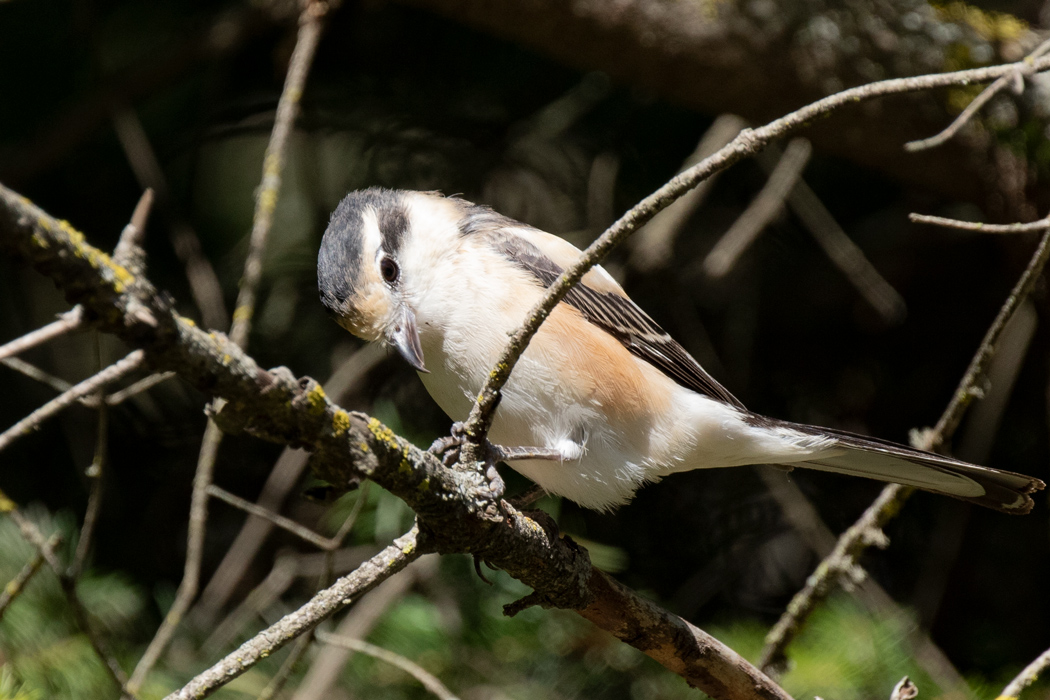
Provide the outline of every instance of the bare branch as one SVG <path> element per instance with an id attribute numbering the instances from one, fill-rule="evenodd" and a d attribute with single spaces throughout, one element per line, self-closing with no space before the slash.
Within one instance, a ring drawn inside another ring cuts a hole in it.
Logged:
<path id="1" fill-rule="evenodd" d="M 339 622 L 334 631 L 337 636 L 353 639 L 365 639 L 379 623 L 384 614 L 406 596 L 418 581 L 433 572 L 438 562 L 421 559 L 413 563 L 397 576 L 387 580 L 359 600 Z M 324 700 L 329 697 L 343 672 L 350 655 L 344 647 L 327 646 L 319 649 L 311 661 L 310 666 L 296 688 L 291 700 Z"/>
<path id="2" fill-rule="evenodd" d="M 1033 222 L 1004 224 L 989 224 L 981 222 L 970 222 L 941 217 L 911 213 L 908 219 L 913 222 L 982 233 L 1007 234 L 1023 233 L 1044 231 L 1050 228 L 1050 219 L 1044 218 Z"/>
<path id="3" fill-rule="evenodd" d="M 273 527 L 269 521 L 259 518 L 249 517 L 229 548 L 201 595 L 194 617 L 204 626 L 209 626 L 226 603 Z M 298 481 L 307 463 L 308 453 L 288 446 L 277 460 L 261 491 L 257 504 L 271 511 L 278 511 L 289 493 Z M 322 390 L 335 401 L 341 401 L 343 396 L 357 389 L 362 381 L 377 364 L 387 357 L 385 350 L 375 344 L 368 344 L 355 351 L 325 383 Z"/>
<path id="4" fill-rule="evenodd" d="M 52 557 L 54 551 L 63 539 L 56 533 L 47 540 L 42 551 L 38 550 L 31 559 L 23 567 L 17 575 L 0 590 L 0 621 L 7 609 L 25 589 L 28 583 L 41 567 L 45 560 L 45 552 Z"/>
<path id="5" fill-rule="evenodd" d="M 674 178 L 637 204 L 601 235 L 548 289 L 544 297 L 529 313 L 525 321 L 506 346 L 479 395 L 466 422 L 466 433 L 473 443 L 466 446 L 464 456 L 477 462 L 478 451 L 472 448 L 486 436 L 500 398 L 500 391 L 529 342 L 555 306 L 591 267 L 599 263 L 615 246 L 698 183 L 755 153 L 770 142 L 804 126 L 816 118 L 845 106 L 887 95 L 912 92 L 947 86 L 986 82 L 1011 73 L 1022 63 L 1015 63 L 973 70 L 882 81 L 845 90 L 817 101 L 754 130 L 746 129 L 722 149 Z M 1039 72 L 1050 69 L 1050 59 L 1044 56 L 1032 62 L 1032 71 Z"/>
<path id="6" fill-rule="evenodd" d="M 46 539 L 37 526 L 20 512 L 17 506 L 0 492 L 0 512 L 4 512 L 16 523 L 25 539 L 33 545 L 58 578 L 61 588 L 72 611 L 78 627 L 84 634 L 116 685 L 124 692 L 134 698 L 133 694 L 126 690 L 127 676 L 104 640 L 96 631 L 90 621 L 88 612 L 77 594 L 75 579 L 66 573 L 54 552 L 55 546 L 50 544 L 53 539 Z"/>
<path id="7" fill-rule="evenodd" d="M 110 406 L 116 406 L 133 397 L 138 394 L 148 390 L 155 386 L 176 376 L 176 372 L 163 372 L 150 375 L 134 383 L 123 389 L 106 396 L 104 401 Z"/>
<path id="8" fill-rule="evenodd" d="M 92 462 L 86 470 L 86 475 L 91 485 L 83 523 L 74 558 L 67 573 L 73 580 L 78 577 L 89 554 L 96 523 L 101 507 L 104 469 L 108 460 L 108 441 L 109 407 L 100 392 L 99 400 L 95 454 Z"/>
<path id="9" fill-rule="evenodd" d="M 1040 655 L 1009 683 L 999 696 L 1000 700 L 1004 698 L 1018 698 L 1023 690 L 1035 682 L 1041 674 L 1050 667 L 1050 649 L 1048 649 Z"/>
<path id="10" fill-rule="evenodd" d="M 854 524 L 841 535 L 834 550 L 818 566 L 801 591 L 795 595 L 784 614 L 768 634 L 759 665 L 763 668 L 779 665 L 784 659 L 785 649 L 801 630 L 808 616 L 835 590 L 842 578 L 853 570 L 861 554 L 871 545 L 885 546 L 888 541 L 881 528 L 897 514 L 915 489 L 897 484 L 889 484 Z M 915 446 L 921 449 L 935 451 L 951 438 L 958 426 L 966 409 L 978 394 L 977 388 L 997 347 L 1004 330 L 1016 311 L 1032 291 L 1050 255 L 1050 231 L 1042 238 L 1028 265 L 992 323 L 937 425 L 913 439 Z"/>
<path id="11" fill-rule="evenodd" d="M 975 116 L 980 109 L 988 103 L 991 99 L 1005 88 L 1020 81 L 1023 87 L 1023 79 L 1034 74 L 1033 61 L 1050 51 L 1050 38 L 1042 43 L 1024 59 L 1022 63 L 1012 72 L 1002 76 L 996 80 L 971 101 L 952 123 L 941 132 L 932 137 L 907 143 L 903 146 L 907 152 L 914 152 L 929 149 L 942 145 L 956 135 L 961 128 Z"/>
<path id="12" fill-rule="evenodd" d="M 261 278 L 263 255 L 272 224 L 282 180 L 282 175 L 288 144 L 299 110 L 306 79 L 323 29 L 323 21 L 328 9 L 327 2 L 312 0 L 306 4 L 301 16 L 297 41 L 290 60 L 283 90 L 277 108 L 274 126 L 264 157 L 262 180 L 256 196 L 256 204 L 248 250 L 230 332 L 231 339 L 242 347 L 246 346 L 253 316 L 258 285 Z"/>
<path id="13" fill-rule="evenodd" d="M 63 393 L 71 389 L 73 385 L 66 381 L 49 373 L 30 363 L 15 357 L 0 359 L 1 364 L 32 379 L 48 386 L 58 392 Z"/>
<path id="14" fill-rule="evenodd" d="M 83 310 L 78 306 L 61 315 L 59 319 L 0 347 L 0 358 L 5 358 L 19 354 L 35 346 L 81 327 L 84 321 Z"/>
<path id="15" fill-rule="evenodd" d="M 423 553 L 417 545 L 418 531 L 414 528 L 352 573 L 340 579 L 332 586 L 317 594 L 305 605 L 254 637 L 206 671 L 197 676 L 180 690 L 167 696 L 167 700 L 197 700 L 245 672 L 261 659 L 280 649 L 291 640 L 313 629 L 318 624 L 391 576 L 399 572 Z"/>
<path id="16" fill-rule="evenodd" d="M 194 230 L 175 210 L 166 178 L 143 126 L 134 109 L 126 105 L 113 109 L 112 122 L 122 148 L 140 186 L 154 190 L 169 213 L 171 221 L 171 244 L 179 260 L 183 263 L 191 294 L 200 313 L 200 318 L 205 326 L 214 329 L 225 329 L 228 325 L 228 316 L 221 285 L 211 263 L 203 254 L 199 238 Z"/>
<path id="17" fill-rule="evenodd" d="M 250 333 L 258 285 L 261 278 L 263 254 L 271 227 L 278 197 L 287 146 L 298 113 L 305 82 L 319 42 L 328 5 L 320 0 L 311 0 L 302 11 L 296 44 L 291 57 L 273 128 L 264 158 L 262 182 L 257 195 L 252 232 L 230 333 L 230 341 L 242 348 L 246 346 Z M 210 418 L 203 438 L 194 480 L 191 501 L 187 553 L 183 577 L 172 606 L 135 670 L 129 685 L 132 691 L 137 691 L 167 645 L 198 592 L 208 505 L 208 488 L 211 484 L 222 432 Z M 219 402 L 214 409 L 222 408 Z"/>
<path id="18" fill-rule="evenodd" d="M 943 652 L 922 629 L 914 624 L 913 618 L 857 563 L 847 575 L 849 580 L 857 585 L 853 594 L 870 612 L 898 620 L 905 633 L 910 652 L 919 666 L 926 671 L 944 692 L 963 698 L 976 697 L 966 681 Z M 792 479 L 782 472 L 769 468 L 759 468 L 758 472 L 780 507 L 786 519 L 817 556 L 826 557 L 834 548 L 837 541 L 809 500 Z M 783 669 L 771 664 L 760 669 L 775 679 Z"/>
<path id="19" fill-rule="evenodd" d="M 294 521 L 239 497 L 213 484 L 208 486 L 206 490 L 208 494 L 248 513 L 262 518 L 310 543 L 322 550 L 330 550 L 339 546 L 339 542 L 323 537 Z"/>
<path id="20" fill-rule="evenodd" d="M 42 423 L 79 400 L 97 392 L 106 385 L 116 381 L 142 366 L 145 359 L 144 351 L 136 350 L 104 370 L 76 385 L 51 401 L 45 404 L 5 431 L 0 436 L 0 450 L 4 449 L 16 440 L 38 428 Z"/>
<path id="21" fill-rule="evenodd" d="M 666 265 L 671 260 L 675 238 L 703 202 L 716 181 L 719 173 L 715 173 L 679 198 L 640 229 L 634 243 L 630 261 L 633 266 L 644 272 L 656 270 Z M 683 164 L 682 171 L 690 168 L 728 144 L 747 124 L 743 119 L 735 115 L 720 115 L 704 134 L 696 148 Z"/>
<path id="22" fill-rule="evenodd" d="M 898 323 L 905 318 L 907 311 L 906 303 L 902 297 L 878 271 L 861 250 L 846 233 L 804 179 L 800 179 L 787 198 L 788 205 L 828 256 L 867 302 L 880 314 L 887 323 Z M 776 166 L 772 156 L 779 150 L 774 143 L 755 157 L 764 170 L 771 171 Z"/>
<path id="23" fill-rule="evenodd" d="M 435 677 L 420 666 L 401 655 L 361 640 L 322 632 L 317 632 L 316 637 L 320 642 L 368 655 L 395 666 L 410 674 L 431 692 L 443 700 L 459 700 L 456 696 Z"/>
<path id="24" fill-rule="evenodd" d="M 786 199 L 799 181 L 811 155 L 812 148 L 808 140 L 797 137 L 789 143 L 763 188 L 747 208 L 719 240 L 703 261 L 703 268 L 707 275 L 713 278 L 723 278 L 732 268 L 739 257 L 782 210 Z"/>

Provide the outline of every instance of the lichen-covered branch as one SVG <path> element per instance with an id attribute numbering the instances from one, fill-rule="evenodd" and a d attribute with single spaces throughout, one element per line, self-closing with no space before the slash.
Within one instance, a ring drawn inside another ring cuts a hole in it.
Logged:
<path id="1" fill-rule="evenodd" d="M 239 431 L 313 450 L 311 465 L 318 476 L 338 488 L 350 488 L 366 477 L 400 497 L 417 513 L 420 526 L 418 551 L 472 553 L 535 589 L 528 602 L 574 610 L 649 655 L 711 695 L 726 700 L 789 699 L 782 689 L 707 634 L 634 594 L 591 567 L 587 552 L 559 534 L 543 513 L 525 515 L 504 502 L 498 506 L 482 496 L 488 484 L 476 471 L 448 469 L 435 457 L 403 440 L 374 418 L 347 411 L 331 403 L 319 385 L 309 378 L 297 379 L 286 369 L 264 370 L 236 344 L 220 333 L 203 331 L 175 311 L 169 297 L 158 292 L 144 275 L 135 275 L 92 246 L 69 223 L 57 221 L 24 198 L 0 185 L 0 245 L 24 258 L 55 281 L 71 303 L 81 303 L 89 321 L 143 351 L 154 370 L 175 371 L 204 392 L 227 400 L 214 419 L 226 431 Z M 182 690 L 177 697 L 201 697 L 228 681 L 263 657 L 334 612 L 347 598 L 331 588 L 324 590 L 292 620 L 279 622 Z M 339 604 L 333 608 L 313 604 L 329 598 Z"/>
<path id="2" fill-rule="evenodd" d="M 1030 664 L 1017 675 L 1006 687 L 999 696 L 998 700 L 1002 700 L 1018 698 L 1023 690 L 1035 682 L 1042 673 L 1050 667 L 1050 649 L 1047 649 Z"/>

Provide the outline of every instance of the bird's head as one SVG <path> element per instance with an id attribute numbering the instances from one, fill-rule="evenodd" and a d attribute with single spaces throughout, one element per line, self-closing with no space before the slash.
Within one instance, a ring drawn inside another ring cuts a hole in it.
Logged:
<path id="1" fill-rule="evenodd" d="M 354 334 L 369 341 L 386 340 L 417 371 L 426 372 L 417 324 L 418 304 L 424 299 L 436 263 L 450 247 L 458 235 L 459 208 L 456 202 L 434 194 L 371 188 L 348 194 L 334 211 L 322 241 L 318 257 L 318 287 L 321 301 L 339 324 Z"/>

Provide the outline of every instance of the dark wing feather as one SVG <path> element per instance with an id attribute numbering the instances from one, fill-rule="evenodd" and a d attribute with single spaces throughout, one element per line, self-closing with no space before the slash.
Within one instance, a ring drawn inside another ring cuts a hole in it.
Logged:
<path id="1" fill-rule="evenodd" d="M 680 385 L 743 410 L 743 404 L 706 372 L 689 353 L 631 300 L 618 294 L 599 292 L 581 283 L 569 290 L 563 301 L 574 307 L 590 322 L 612 335 L 631 353 L 656 367 Z M 550 286 L 564 270 L 532 244 L 518 236 L 489 229 L 491 239 L 496 248 L 509 259 L 535 277 L 545 288 Z"/>

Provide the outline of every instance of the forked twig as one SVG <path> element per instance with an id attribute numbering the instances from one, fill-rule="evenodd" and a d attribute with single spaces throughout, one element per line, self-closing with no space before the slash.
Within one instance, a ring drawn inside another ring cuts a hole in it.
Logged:
<path id="1" fill-rule="evenodd" d="M 35 346 L 81 327 L 84 322 L 83 308 L 78 305 L 69 311 L 60 315 L 59 319 L 49 324 L 22 336 L 0 347 L 0 359 L 17 355 Z"/>
<path id="2" fill-rule="evenodd" d="M 322 643 L 341 647 L 348 650 L 365 654 L 395 666 L 410 674 L 431 692 L 443 700 L 459 700 L 456 696 L 434 676 L 418 665 L 405 657 L 378 646 L 353 638 L 331 634 L 326 632 L 316 632 L 316 638 Z"/>
<path id="3" fill-rule="evenodd" d="M 4 449 L 19 438 L 30 433 L 37 428 L 45 421 L 81 399 L 97 392 L 106 385 L 118 380 L 142 366 L 145 358 L 145 351 L 135 350 L 121 360 L 71 388 L 59 396 L 45 404 L 0 434 L 0 450 Z"/>
<path id="4" fill-rule="evenodd" d="M 812 148 L 808 140 L 797 137 L 789 143 L 758 195 L 715 244 L 702 263 L 703 270 L 710 278 L 720 278 L 728 274 L 739 258 L 783 209 L 786 200 L 799 181 L 811 155 Z"/>
<path id="5" fill-rule="evenodd" d="M 1015 70 L 998 78 L 974 99 L 967 106 L 949 126 L 934 136 L 925 139 L 913 141 L 905 144 L 905 151 L 915 152 L 932 148 L 942 145 L 956 135 L 961 128 L 975 116 L 978 111 L 1007 86 L 1020 83 L 1023 90 L 1023 79 L 1034 74 L 1034 60 L 1045 54 L 1050 48 L 1050 38 L 1042 43 L 1019 64 Z"/>
<path id="6" fill-rule="evenodd" d="M 308 73 L 319 42 L 328 5 L 321 0 L 312 0 L 302 11 L 297 41 L 290 60 L 271 135 L 264 158 L 262 183 L 257 194 L 251 235 L 240 288 L 229 336 L 231 341 L 242 348 L 246 346 L 251 328 L 258 286 L 261 278 L 263 257 L 277 202 L 286 152 Z M 193 484 L 186 560 L 182 579 L 174 602 L 132 675 L 128 688 L 137 691 L 167 645 L 198 592 L 205 531 L 207 519 L 208 489 L 211 483 L 222 434 L 213 420 L 209 419 L 203 439 Z"/>
<path id="7" fill-rule="evenodd" d="M 785 650 L 801 630 L 807 618 L 836 588 L 844 575 L 853 570 L 861 554 L 871 545 L 881 545 L 887 541 L 882 529 L 887 522 L 897 515 L 908 497 L 914 492 L 914 488 L 889 483 L 856 522 L 841 535 L 832 553 L 823 560 L 807 581 L 805 587 L 794 596 L 786 611 L 767 635 L 759 666 L 764 669 L 778 666 L 783 662 Z M 998 342 L 1011 317 L 1031 292 L 1043 270 L 1050 254 L 1050 231 L 1041 240 L 1028 265 L 993 321 L 944 412 L 935 427 L 923 433 L 920 439 L 914 441 L 917 448 L 934 451 L 949 440 L 957 428 L 966 409 L 977 395 L 976 389 L 997 347 Z"/>
<path id="8" fill-rule="evenodd" d="M 466 422 L 465 432 L 470 441 L 464 448 L 464 458 L 480 462 L 481 452 L 480 445 L 487 435 L 504 386 L 512 370 L 531 339 L 556 305 L 591 267 L 599 263 L 616 245 L 699 182 L 753 154 L 770 142 L 809 123 L 815 118 L 846 105 L 888 95 L 988 81 L 1010 74 L 1020 65 L 1016 63 L 965 71 L 882 81 L 848 89 L 817 101 L 754 130 L 746 129 L 719 151 L 678 175 L 627 212 L 586 249 L 581 256 L 552 283 L 541 301 L 532 308 L 522 325 L 511 338 L 482 388 Z M 1043 56 L 1031 62 L 1033 73 L 1050 69 L 1050 58 Z"/>
<path id="9" fill-rule="evenodd" d="M 38 550 L 13 579 L 0 590 L 0 621 L 10 605 L 18 598 L 34 575 L 38 572 L 45 561 L 45 551 L 50 556 L 61 542 L 62 538 L 56 532 L 46 542 L 43 550 Z"/>

